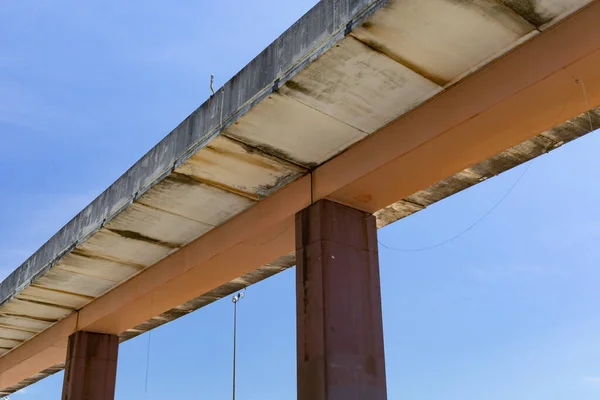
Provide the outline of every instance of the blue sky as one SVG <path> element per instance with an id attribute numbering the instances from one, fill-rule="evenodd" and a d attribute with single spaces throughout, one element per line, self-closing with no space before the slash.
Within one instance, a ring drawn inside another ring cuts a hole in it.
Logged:
<path id="1" fill-rule="evenodd" d="M 4 277 L 207 98 L 210 73 L 215 73 L 218 88 L 312 6 L 316 0 L 284 2 L 274 0 L 216 1 L 143 2 L 5 1 L 0 3 L 0 170 L 3 176 L 0 200 L 0 275 Z M 380 248 L 389 399 L 433 400 L 521 400 L 597 399 L 600 395 L 600 290 L 600 245 L 600 191 L 598 184 L 600 138 L 595 133 L 534 161 L 518 185 L 495 211 L 461 238 L 435 249 L 421 252 L 401 252 Z M 152 332 L 148 394 L 144 389 L 148 334 L 121 345 L 116 399 L 228 399 L 231 387 L 231 301 L 225 299 Z M 239 306 L 238 399 L 295 400 L 295 301 L 293 269 L 250 288 Z M 490 209 L 522 173 L 521 166 L 380 231 L 380 242 L 403 249 L 432 246 L 462 231 Z M 14 395 L 14 399 L 60 399 L 62 374 L 58 374 Z"/>

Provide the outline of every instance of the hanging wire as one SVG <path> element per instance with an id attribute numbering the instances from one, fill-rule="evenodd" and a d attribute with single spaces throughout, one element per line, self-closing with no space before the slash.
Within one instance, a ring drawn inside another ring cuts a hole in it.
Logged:
<path id="1" fill-rule="evenodd" d="M 587 113 L 588 118 L 590 126 L 590 131 L 591 133 L 594 129 L 594 128 L 591 115 L 591 110 L 589 106 L 588 98 L 586 88 L 584 82 L 578 79 L 574 79 L 576 83 L 581 85 L 585 102 Z"/>
<path id="2" fill-rule="evenodd" d="M 232 399 L 235 400 L 236 398 L 236 368 L 237 334 L 237 304 L 246 294 L 242 291 L 232 297 L 233 307 L 233 363 L 232 386 Z"/>
<path id="3" fill-rule="evenodd" d="M 487 212 L 465 229 L 457 234 L 443 241 L 431 246 L 413 249 L 403 249 L 387 245 L 378 240 L 379 244 L 386 249 L 403 252 L 419 252 L 434 249 L 440 247 L 457 239 L 468 232 L 476 226 L 492 213 L 508 196 L 518 184 L 529 169 L 533 161 L 531 159 L 520 175 L 506 192 Z"/>
<path id="4" fill-rule="evenodd" d="M 290 228 L 294 226 L 296 220 L 292 219 L 291 223 L 286 226 L 285 228 L 269 239 L 265 241 L 257 243 L 256 242 L 253 246 L 257 247 L 260 246 L 267 244 L 277 239 L 287 232 Z"/>
<path id="5" fill-rule="evenodd" d="M 419 252 L 438 248 L 459 238 L 471 230 L 486 218 L 504 201 L 517 185 L 530 168 L 533 162 L 533 158 L 527 165 L 521 174 L 507 191 L 492 207 L 492 208 L 464 230 L 453 236 L 445 240 L 434 245 L 420 248 L 410 249 L 403 249 L 387 245 L 378 240 L 378 243 L 383 247 L 390 250 L 402 252 Z M 581 86 L 586 107 L 586 111 L 590 126 L 590 132 L 594 132 L 594 128 L 586 88 L 583 81 L 571 75 L 575 83 Z M 560 113 L 561 115 L 570 99 L 570 94 L 563 106 L 563 107 Z"/>

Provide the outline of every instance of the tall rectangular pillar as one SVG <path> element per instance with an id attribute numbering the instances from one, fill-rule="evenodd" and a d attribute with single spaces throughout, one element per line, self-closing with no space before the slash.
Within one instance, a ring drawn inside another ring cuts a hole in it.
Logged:
<path id="1" fill-rule="evenodd" d="M 62 400 L 113 400 L 115 390 L 119 336 L 79 331 L 70 336 L 69 339 L 62 395 Z"/>
<path id="2" fill-rule="evenodd" d="M 383 400 L 387 398 L 385 369 L 381 299 L 375 216 L 326 200 L 322 200 L 296 214 L 297 304 L 297 314 L 298 400 Z"/>

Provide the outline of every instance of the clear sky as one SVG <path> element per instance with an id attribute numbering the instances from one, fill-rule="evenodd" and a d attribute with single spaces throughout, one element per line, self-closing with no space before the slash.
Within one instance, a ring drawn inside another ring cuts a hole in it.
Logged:
<path id="1" fill-rule="evenodd" d="M 312 6 L 317 0 L 280 1 L 276 0 L 51 2 L 6 0 L 0 2 L 0 275 L 4 278 L 62 226 L 207 98 L 210 73 L 215 73 L 218 88 Z M 421 252 L 380 251 L 389 399 L 431 400 L 597 400 L 600 396 L 600 245 L 600 191 L 598 184 L 600 138 L 594 133 L 535 161 L 516 187 L 492 214 L 457 240 L 435 249 Z M 116 399 L 225 399 L 230 397 L 232 306 L 229 297 L 152 332 L 148 392 L 145 387 L 148 334 L 121 345 Z M 295 400 L 295 293 L 293 269 L 249 288 L 239 307 L 238 399 L 243 400 Z M 462 231 L 491 208 L 521 174 L 523 166 L 474 187 L 380 231 L 380 242 L 407 249 L 432 246 Z M 63 374 L 58 374 L 14 395 L 14 399 L 60 399 Z"/>

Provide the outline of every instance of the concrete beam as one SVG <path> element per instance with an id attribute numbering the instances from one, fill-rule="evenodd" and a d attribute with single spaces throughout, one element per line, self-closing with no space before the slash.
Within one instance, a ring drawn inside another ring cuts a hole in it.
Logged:
<path id="1" fill-rule="evenodd" d="M 293 215 L 317 200 L 326 198 L 371 212 L 377 210 L 464 169 L 600 104 L 600 31 L 596 22 L 600 19 L 600 2 L 596 1 L 572 17 L 544 32 L 486 68 L 457 84 L 407 115 L 395 121 L 315 170 L 311 176 L 300 179 L 143 272 L 80 310 L 77 328 L 72 327 L 72 318 L 65 319 L 49 330 L 0 358 L 0 381 L 3 387 L 11 386 L 65 359 L 64 347 L 54 347 L 55 343 L 65 343 L 68 336 L 76 330 L 88 330 L 117 334 L 183 303 L 294 250 Z M 581 83 L 585 84 L 587 100 L 583 96 Z"/>
<path id="2" fill-rule="evenodd" d="M 598 68 L 600 61 L 600 31 L 597 24 L 600 17 L 600 2 L 594 2 L 568 19 L 535 37 L 510 53 L 442 93 L 420 107 L 391 123 L 322 166 L 313 173 L 315 181 L 314 198 L 327 198 L 365 211 L 374 212 L 429 185 L 439 181 L 597 106 L 600 105 L 600 82 Z M 586 88 L 587 100 L 584 96 L 583 84 Z"/>
<path id="3" fill-rule="evenodd" d="M 113 184 L 58 232 L 24 263 L 0 283 L 0 305 L 5 304 L 38 277 L 48 270 L 67 253 L 94 233 L 131 203 L 170 173 L 174 167 L 182 163 L 252 108 L 343 38 L 347 30 L 358 25 L 374 12 L 385 4 L 388 0 L 322 0 L 249 63 L 210 98 L 182 122 Z"/>

